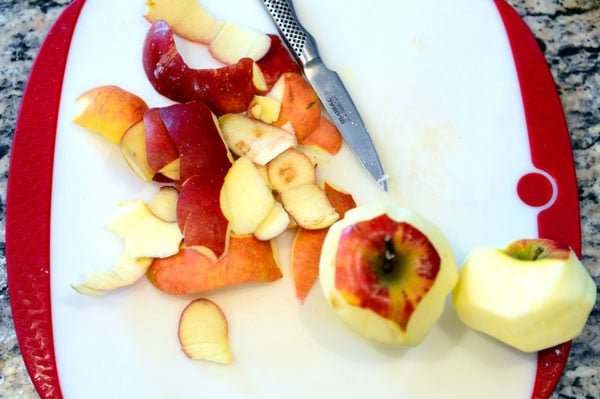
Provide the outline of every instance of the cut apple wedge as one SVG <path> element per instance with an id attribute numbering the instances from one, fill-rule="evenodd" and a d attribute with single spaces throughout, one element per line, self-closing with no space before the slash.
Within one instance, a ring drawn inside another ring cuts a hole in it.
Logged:
<path id="1" fill-rule="evenodd" d="M 87 273 L 82 283 L 78 285 L 72 285 L 73 289 L 82 294 L 95 296 L 102 295 L 107 291 L 110 291 L 133 284 L 143 277 L 149 267 L 152 263 L 153 259 L 148 257 L 142 257 L 134 258 L 127 255 L 122 255 L 118 260 L 116 265 L 112 270 L 104 272 L 93 272 Z"/>
<path id="2" fill-rule="evenodd" d="M 290 217 L 279 201 L 275 201 L 273 206 L 269 212 L 263 220 L 258 226 L 254 232 L 254 236 L 260 240 L 264 241 L 274 239 L 285 231 L 290 224 Z"/>
<path id="3" fill-rule="evenodd" d="M 221 308 L 212 301 L 205 298 L 201 298 L 191 301 L 184 309 L 179 320 L 178 333 L 178 338 L 183 352 L 192 359 L 197 360 L 202 360 L 225 364 L 231 363 L 232 359 L 230 348 L 228 332 L 228 322 Z"/>
<path id="4" fill-rule="evenodd" d="M 148 207 L 153 214 L 159 218 L 167 222 L 177 222 L 177 213 L 176 213 L 179 194 L 176 188 L 172 186 L 162 186 L 156 194 L 151 199 L 148 203 Z"/>
<path id="5" fill-rule="evenodd" d="M 216 59 L 226 64 L 233 64 L 237 62 L 242 58 L 250 58 L 256 61 L 262 58 L 268 51 L 271 44 L 271 40 L 269 36 L 259 31 L 252 29 L 230 22 L 225 22 L 220 29 L 218 33 L 210 43 L 209 50 L 212 56 Z"/>
<path id="6" fill-rule="evenodd" d="M 226 254 L 216 261 L 209 255 L 192 247 L 184 247 L 176 254 L 167 258 L 155 259 L 146 274 L 150 282 L 160 291 L 174 295 L 183 295 L 196 294 L 234 285 L 251 282 L 270 282 L 280 279 L 282 275 L 276 256 L 276 250 L 272 241 L 262 241 L 251 235 L 241 236 L 231 235 L 229 242 L 229 248 Z"/>
<path id="7" fill-rule="evenodd" d="M 314 230 L 299 228 L 296 232 L 292 245 L 291 254 L 291 270 L 297 299 L 303 304 L 314 284 L 318 280 L 320 258 L 322 246 L 328 230 L 327 228 Z M 356 202 L 351 194 L 326 182 L 324 182 L 324 190 L 328 199 L 342 219 L 347 211 L 356 207 Z"/>
<path id="8" fill-rule="evenodd" d="M 172 30 L 180 36 L 191 41 L 208 44 L 214 39 L 223 25 L 223 23 L 210 14 L 207 10 L 202 7 L 198 0 L 147 0 L 144 17 L 151 23 L 161 20 L 166 21 Z"/>
<path id="9" fill-rule="evenodd" d="M 319 229 L 327 227 L 334 223 L 339 217 L 339 215 L 330 203 L 324 191 L 317 184 L 309 183 L 297 186 L 280 193 L 281 202 L 288 213 L 292 216 L 299 226 L 308 229 Z"/>
<path id="10" fill-rule="evenodd" d="M 144 121 L 139 121 L 125 131 L 120 142 L 120 150 L 123 157 L 130 169 L 144 181 L 151 181 L 155 175 L 155 171 L 150 166 L 147 159 L 146 140 L 146 131 Z"/>
<path id="11" fill-rule="evenodd" d="M 75 115 L 73 122 L 78 125 L 96 132 L 100 133 L 114 143 L 119 143 L 123 135 L 129 127 L 142 120 L 144 113 L 148 107 L 144 100 L 138 96 L 120 87 L 112 85 L 106 85 L 93 88 L 81 94 L 75 101 Z"/>
<path id="12" fill-rule="evenodd" d="M 242 58 L 237 63 L 219 68 L 209 69 L 198 69 L 190 68 L 185 62 L 178 51 L 173 37 L 173 33 L 166 22 L 158 19 L 150 28 L 146 36 L 143 48 L 143 66 L 147 77 L 154 88 L 161 94 L 172 100 L 182 103 L 193 101 L 204 101 L 216 115 L 221 115 L 226 113 L 245 112 L 254 94 L 265 92 L 267 86 L 261 70 L 251 58 Z"/>
<path id="13" fill-rule="evenodd" d="M 290 53 L 282 43 L 278 35 L 272 34 L 268 34 L 271 40 L 269 49 L 265 55 L 261 59 L 256 61 L 259 66 L 260 67 L 266 82 L 267 88 L 270 90 L 280 77 L 282 75 L 286 73 L 294 73 L 301 74 L 302 72 L 297 62 L 292 57 Z"/>
<path id="14" fill-rule="evenodd" d="M 259 165 L 264 165 L 271 160 L 284 151 L 296 145 L 296 139 L 289 131 L 263 122 L 238 113 L 233 113 L 220 116 L 219 119 L 220 130 L 227 145 L 230 150 L 237 155 L 249 158 L 253 162 Z"/>
<path id="15" fill-rule="evenodd" d="M 280 154 L 266 165 L 269 183 L 272 188 L 280 193 L 301 185 L 310 183 L 317 184 L 317 177 L 315 167 L 309 157 L 296 148 L 290 148 Z"/>
<path id="16" fill-rule="evenodd" d="M 143 201 L 139 200 L 133 200 L 119 204 L 117 211 L 108 224 L 108 228 L 118 236 L 123 239 L 125 247 L 124 254 L 130 257 L 167 257 L 178 252 L 183 237 L 177 223 L 172 223 L 166 222 L 154 215 Z"/>
<path id="17" fill-rule="evenodd" d="M 264 180 L 260 172 L 251 160 L 245 157 L 240 157 L 233 163 L 224 180 L 220 195 L 221 208 L 225 216 L 229 221 L 229 227 L 232 232 L 239 235 L 253 234 L 260 224 L 267 216 L 273 207 L 275 202 L 274 196 Z"/>

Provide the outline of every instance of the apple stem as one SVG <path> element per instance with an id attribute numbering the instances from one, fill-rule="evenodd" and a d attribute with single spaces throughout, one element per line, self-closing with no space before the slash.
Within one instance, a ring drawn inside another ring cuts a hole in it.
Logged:
<path id="1" fill-rule="evenodd" d="M 536 260 L 540 257 L 539 256 L 543 254 L 544 250 L 544 248 L 540 246 L 539 246 L 535 249 L 532 260 Z"/>

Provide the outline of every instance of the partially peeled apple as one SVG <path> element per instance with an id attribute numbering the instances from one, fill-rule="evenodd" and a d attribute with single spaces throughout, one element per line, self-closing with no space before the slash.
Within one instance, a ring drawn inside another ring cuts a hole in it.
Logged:
<path id="1" fill-rule="evenodd" d="M 326 299 L 336 313 L 354 330 L 364 337 L 379 343 L 412 346 L 420 344 L 444 311 L 447 296 L 457 283 L 458 270 L 449 244 L 440 230 L 425 218 L 407 209 L 392 205 L 368 205 L 355 208 L 348 211 L 343 219 L 332 225 L 324 241 L 320 261 L 320 281 Z"/>
<path id="2" fill-rule="evenodd" d="M 522 351 L 535 352 L 571 340 L 580 334 L 596 301 L 596 285 L 574 252 L 568 247 L 547 239 L 522 239 L 509 244 L 505 249 L 491 248 L 477 248 L 471 252 L 461 268 L 459 282 L 453 294 L 453 303 L 459 317 L 467 326 L 491 336 Z"/>

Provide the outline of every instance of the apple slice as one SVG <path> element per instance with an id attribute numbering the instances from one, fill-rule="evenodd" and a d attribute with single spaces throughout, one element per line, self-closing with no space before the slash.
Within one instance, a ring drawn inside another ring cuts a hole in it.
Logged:
<path id="1" fill-rule="evenodd" d="M 158 191 L 151 199 L 148 203 L 149 210 L 156 216 L 162 220 L 173 223 L 173 222 L 177 222 L 177 214 L 176 212 L 179 193 L 175 187 L 171 186 L 162 186 Z"/>
<path id="2" fill-rule="evenodd" d="M 281 202 L 286 210 L 299 226 L 308 229 L 321 229 L 329 226 L 339 218 L 339 214 L 335 210 L 330 203 L 323 189 L 316 184 L 312 183 L 307 183 L 289 189 L 280 193 Z"/>
<path id="3" fill-rule="evenodd" d="M 297 62 L 292 57 L 290 53 L 282 43 L 278 35 L 273 34 L 269 34 L 271 41 L 270 47 L 266 54 L 261 59 L 256 61 L 262 72 L 267 85 L 267 89 L 271 89 L 280 77 L 282 75 L 286 73 L 292 73 L 301 74 L 302 72 Z"/>
<path id="4" fill-rule="evenodd" d="M 319 264 L 323 242 L 327 234 L 328 228 L 313 230 L 299 228 L 296 232 L 292 245 L 291 252 L 291 270 L 297 299 L 303 304 L 314 284 L 318 278 L 319 270 Z M 328 199 L 338 214 L 343 218 L 346 212 L 351 209 L 357 207 L 352 195 L 334 186 L 327 182 L 324 182 L 324 190 Z"/>
<path id="5" fill-rule="evenodd" d="M 235 234 L 240 235 L 253 234 L 258 227 L 270 212 L 274 205 L 275 201 L 274 196 L 264 180 L 260 172 L 255 166 L 251 160 L 245 157 L 241 157 L 236 160 L 229 170 L 225 178 L 220 195 L 221 209 L 225 209 L 224 214 L 228 218 L 230 230 Z"/>
<path id="6" fill-rule="evenodd" d="M 316 169 L 309 157 L 301 151 L 295 148 L 290 148 L 280 154 L 272 160 L 266 165 L 267 169 L 267 176 L 271 187 L 280 193 L 292 188 L 308 183 L 317 184 Z"/>
<path id="7" fill-rule="evenodd" d="M 117 235 L 123 239 L 125 247 L 124 254 L 134 258 L 139 257 L 167 257 L 178 252 L 183 237 L 177 223 L 172 223 L 166 222 L 154 215 L 143 201 L 139 200 L 132 200 L 120 204 L 115 214 L 108 224 L 108 228 Z"/>
<path id="8" fill-rule="evenodd" d="M 275 201 L 270 211 L 257 227 L 253 235 L 260 240 L 264 241 L 274 239 L 285 231 L 290 224 L 290 219 L 288 214 L 279 201 Z"/>
<path id="9" fill-rule="evenodd" d="M 164 20 L 176 34 L 191 41 L 208 44 L 214 39 L 224 23 L 218 20 L 202 7 L 198 0 L 148 0 L 146 3 L 146 8 L 144 16 L 151 24 L 159 20 Z"/>
<path id="10" fill-rule="evenodd" d="M 278 120 L 273 123 L 277 126 L 282 126 L 287 123 L 290 122 L 295 132 L 298 142 L 300 142 L 310 135 L 319 125 L 321 121 L 321 103 L 316 93 L 312 87 L 301 74 L 295 73 L 284 73 L 266 95 L 281 102 L 281 106 Z"/>
<path id="11" fill-rule="evenodd" d="M 247 157 L 255 163 L 260 165 L 264 165 L 271 160 L 284 151 L 296 145 L 296 139 L 289 131 L 263 122 L 238 113 L 230 113 L 219 117 L 219 123 L 222 135 L 229 149 L 237 155 Z"/>
<path id="12" fill-rule="evenodd" d="M 93 272 L 87 273 L 82 284 L 76 285 L 72 285 L 73 289 L 82 294 L 95 296 L 104 295 L 106 291 L 110 291 L 133 284 L 143 277 L 150 265 L 152 264 L 153 258 L 147 257 L 140 257 L 134 258 L 127 255 L 122 255 L 118 260 L 116 265 L 112 270 L 104 272 Z"/>
<path id="13" fill-rule="evenodd" d="M 460 269 L 460 279 L 453 293 L 453 303 L 459 317 L 467 326 L 491 336 L 521 351 L 534 352 L 551 347 L 573 339 L 580 334 L 596 301 L 597 289 L 593 280 L 574 252 L 568 247 L 547 239 L 522 239 L 509 244 L 506 249 L 482 248 L 473 249 Z"/>
<path id="14" fill-rule="evenodd" d="M 255 95 L 251 101 L 248 107 L 248 115 L 254 118 L 262 121 L 268 124 L 275 122 L 279 117 L 280 107 L 281 109 L 281 104 L 279 101 L 272 97 L 257 95 Z"/>
<path id="15" fill-rule="evenodd" d="M 129 127 L 123 135 L 120 142 L 120 150 L 123 157 L 130 169 L 144 181 L 151 181 L 156 173 L 148 164 L 146 146 L 146 131 L 144 122 L 142 120 Z"/>
<path id="16" fill-rule="evenodd" d="M 160 108 L 149 108 L 144 114 L 143 119 L 145 127 L 146 135 L 145 143 L 146 147 L 146 156 L 149 167 L 156 172 L 161 172 L 172 165 L 174 161 L 179 158 L 179 152 L 161 118 Z"/>
<path id="17" fill-rule="evenodd" d="M 146 36 L 143 48 L 143 66 L 147 77 L 154 88 L 161 94 L 172 100 L 182 103 L 193 101 L 204 101 L 216 115 L 221 115 L 226 113 L 245 112 L 254 94 L 266 92 L 266 83 L 259 67 L 249 58 L 242 58 L 235 64 L 213 69 L 198 69 L 190 68 L 185 62 L 178 51 L 173 37 L 173 33 L 165 21 L 157 20 L 150 28 Z"/>
<path id="18" fill-rule="evenodd" d="M 439 229 L 425 218 L 409 210 L 391 205 L 371 205 L 350 209 L 341 221 L 331 226 L 324 242 L 320 262 L 320 281 L 326 299 L 336 313 L 355 331 L 365 338 L 382 343 L 415 346 L 422 342 L 444 310 L 447 296 L 457 283 L 458 270 L 449 244 Z"/>
<path id="19" fill-rule="evenodd" d="M 170 257 L 155 259 L 146 274 L 150 282 L 160 291 L 174 295 L 185 295 L 201 293 L 229 286 L 252 282 L 271 282 L 280 279 L 282 275 L 276 257 L 276 250 L 272 241 L 262 241 L 251 235 L 241 236 L 231 235 L 229 242 L 229 248 L 226 254 L 216 261 L 209 255 L 193 247 L 184 247 L 176 254 Z"/>
<path id="20" fill-rule="evenodd" d="M 255 61 L 261 59 L 268 51 L 271 44 L 271 40 L 269 36 L 261 32 L 230 22 L 225 22 L 214 39 L 210 43 L 209 50 L 212 56 L 216 59 L 226 64 L 233 64 L 237 62 L 242 58 L 250 58 Z"/>
<path id="21" fill-rule="evenodd" d="M 342 147 L 343 139 L 337 127 L 328 119 L 322 115 L 318 125 L 313 132 L 299 140 L 299 144 L 306 147 L 316 147 L 332 155 L 336 155 Z"/>
<path id="22" fill-rule="evenodd" d="M 129 127 L 142 120 L 144 112 L 148 107 L 142 98 L 120 87 L 112 85 L 106 85 L 93 88 L 81 94 L 75 101 L 75 115 L 73 122 L 78 125 L 96 132 L 100 133 L 114 143 L 119 143 L 123 135 Z"/>
<path id="23" fill-rule="evenodd" d="M 232 359 L 230 348 L 228 332 L 228 322 L 221 308 L 212 301 L 205 298 L 201 298 L 191 301 L 184 309 L 179 320 L 178 333 L 178 338 L 183 352 L 192 359 L 197 360 L 202 360 L 225 364 L 231 363 Z"/>

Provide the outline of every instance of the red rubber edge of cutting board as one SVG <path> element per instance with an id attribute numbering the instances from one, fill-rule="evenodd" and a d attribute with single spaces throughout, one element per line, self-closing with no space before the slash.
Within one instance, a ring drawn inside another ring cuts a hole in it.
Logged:
<path id="1" fill-rule="evenodd" d="M 85 0 L 74 0 L 59 17 L 47 36 L 34 63 L 23 98 L 14 137 L 8 181 L 6 221 L 6 248 L 8 279 L 14 322 L 19 343 L 27 369 L 41 398 L 63 398 L 56 366 L 52 330 L 50 280 L 50 216 L 55 137 L 65 66 L 74 29 Z M 494 0 L 503 19 L 512 48 L 521 87 L 534 165 L 554 178 L 558 188 L 558 195 L 553 205 L 539 214 L 538 223 L 540 236 L 566 242 L 580 255 L 581 248 L 579 208 L 572 156 L 567 128 L 559 98 L 551 75 L 535 39 L 517 13 L 502 0 Z M 571 346 L 569 342 L 539 353 L 536 380 L 532 398 L 541 399 L 549 397 L 562 373 Z M 539 194 L 549 184 L 537 175 L 519 184 L 519 194 L 524 202 L 534 205 L 540 201 Z"/>
<path id="2" fill-rule="evenodd" d="M 569 133 L 561 103 L 553 78 L 537 41 L 525 23 L 515 10 L 503 0 L 494 0 L 504 23 L 510 43 L 521 90 L 533 165 L 553 178 L 557 191 L 555 199 L 551 206 L 541 211 L 538 216 L 538 231 L 539 237 L 552 239 L 567 244 L 581 257 L 581 228 L 577 181 Z M 562 373 L 570 351 L 571 341 L 538 352 L 536 379 L 531 399 L 544 399 L 549 397 L 554 390 Z M 540 193 L 548 193 L 549 182 L 542 174 L 530 174 L 518 183 L 518 194 L 524 202 L 533 206 L 541 205 L 544 201 L 540 201 Z"/>
<path id="3" fill-rule="evenodd" d="M 54 154 L 56 131 L 64 73 L 72 36 L 81 10 L 85 0 L 76 0 L 63 11 L 50 30 L 33 65 L 24 94 L 14 135 L 8 178 L 6 218 L 6 250 L 8 283 L 13 317 L 18 341 L 26 367 L 35 387 L 42 398 L 62 399 L 55 357 L 52 323 L 50 282 L 50 219 Z"/>

